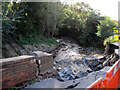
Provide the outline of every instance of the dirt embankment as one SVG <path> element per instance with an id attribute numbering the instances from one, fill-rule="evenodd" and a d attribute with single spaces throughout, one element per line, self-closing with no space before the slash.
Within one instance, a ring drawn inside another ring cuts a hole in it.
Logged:
<path id="1" fill-rule="evenodd" d="M 51 46 L 43 44 L 31 45 L 24 45 L 12 44 L 10 45 L 4 45 L 2 51 L 2 58 L 5 58 L 17 56 L 28 54 L 34 51 L 42 51 L 46 52 L 51 53 L 58 49 L 59 46 L 57 45 L 53 45 Z"/>
<path id="2" fill-rule="evenodd" d="M 43 44 L 30 45 L 26 45 L 12 44 L 3 45 L 2 52 L 2 58 L 5 58 L 17 56 L 28 54 L 34 51 L 42 51 L 46 52 L 51 53 L 54 55 L 55 59 L 59 59 L 59 60 L 67 58 L 69 58 L 73 60 L 74 59 L 79 59 L 83 56 L 88 55 L 97 56 L 101 56 L 103 52 L 102 52 L 99 50 L 93 47 L 85 48 L 81 47 L 77 44 L 73 41 L 75 40 L 70 39 L 62 38 L 64 39 L 60 39 L 58 40 L 59 44 L 60 45 L 53 45 L 51 46 Z"/>

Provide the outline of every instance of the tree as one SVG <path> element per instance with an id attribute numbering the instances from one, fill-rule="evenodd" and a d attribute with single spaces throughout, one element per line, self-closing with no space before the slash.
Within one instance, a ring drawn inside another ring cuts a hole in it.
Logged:
<path id="1" fill-rule="evenodd" d="M 99 23 L 100 18 L 99 14 L 100 13 L 90 12 L 89 16 L 87 18 L 84 32 L 85 36 L 84 34 L 84 39 L 86 42 L 87 43 L 90 45 L 91 44 L 92 44 L 96 43 L 98 39 L 96 34 L 97 32 L 97 26 Z"/>
<path id="2" fill-rule="evenodd" d="M 62 3 L 56 2 L 48 2 L 50 3 L 47 2 L 45 3 L 35 3 L 36 6 L 35 10 L 36 8 L 35 12 L 36 10 L 35 15 L 37 20 L 38 26 L 39 24 L 39 29 L 41 32 L 43 34 L 48 37 L 53 37 L 57 32 L 60 25 L 59 25 L 61 21 L 62 20 L 60 16 L 61 14 L 60 10 L 62 5 L 60 4 Z"/>
<path id="3" fill-rule="evenodd" d="M 97 11 L 93 9 L 87 4 L 86 4 L 83 2 L 79 3 L 78 3 L 71 5 L 65 5 L 65 10 L 64 8 L 65 15 L 62 29 L 65 31 L 69 31 L 67 33 L 70 33 L 71 36 L 69 36 L 77 40 L 80 44 L 85 45 L 85 44 L 88 45 L 85 43 L 89 43 L 89 45 L 93 43 L 90 42 L 95 42 L 96 40 L 95 38 L 97 37 L 95 33 L 97 32 L 97 27 L 96 27 L 99 22 L 100 17 L 98 11 Z M 74 36 L 73 34 L 74 32 Z M 70 34 L 66 34 L 68 35 Z"/>
<path id="4" fill-rule="evenodd" d="M 68 6 L 70 5 L 66 5 L 65 9 L 64 10 L 65 14 L 64 27 L 73 28 L 79 30 L 85 28 L 85 25 L 87 18 L 88 17 L 90 12 L 94 10 L 89 6 L 90 5 L 83 3 L 85 2 L 80 2 L 82 3 L 77 3 L 73 5 Z"/>
<path id="5" fill-rule="evenodd" d="M 39 34 L 43 34 L 43 35 L 48 37 L 52 37 L 57 33 L 62 21 L 61 16 L 60 9 L 61 11 L 62 4 L 58 2 L 44 2 L 46 3 L 38 2 L 33 3 L 29 2 L 25 3 L 26 2 L 21 2 L 20 4 L 12 3 L 12 4 L 8 2 L 3 2 L 5 3 L 2 3 L 3 25 L 3 35 L 6 36 L 5 34 L 10 35 L 8 36 L 14 37 L 14 40 L 21 41 L 26 39 L 30 42 L 32 41 L 30 40 L 36 37 L 41 35 Z"/>
<path id="6" fill-rule="evenodd" d="M 105 19 L 103 20 L 98 21 L 101 23 L 97 26 L 97 28 L 98 32 L 96 33 L 97 35 L 98 36 L 102 39 L 104 40 L 106 38 L 112 35 L 113 35 L 113 28 L 118 26 L 117 25 L 117 24 L 113 22 L 114 21 L 109 18 L 111 17 L 105 17 Z"/>
<path id="7" fill-rule="evenodd" d="M 18 4 L 15 3 L 11 4 L 9 2 L 3 2 L 2 5 L 2 31 L 3 35 L 2 33 L 3 39 L 2 38 L 3 42 L 5 40 L 9 41 L 8 38 L 10 38 L 10 35 L 14 36 L 12 37 L 16 36 L 18 36 L 14 33 L 18 31 L 18 29 L 17 24 L 21 22 L 21 21 L 24 17 L 25 16 L 24 13 L 24 9 L 21 7 L 22 8 L 18 8 L 22 5 Z"/>

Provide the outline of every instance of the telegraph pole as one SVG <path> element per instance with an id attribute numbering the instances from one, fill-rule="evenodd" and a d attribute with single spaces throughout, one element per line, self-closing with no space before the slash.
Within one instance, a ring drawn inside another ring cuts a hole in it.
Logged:
<path id="1" fill-rule="evenodd" d="M 118 26 L 120 29 L 120 0 L 118 3 Z"/>
<path id="2" fill-rule="evenodd" d="M 119 31 L 118 31 L 120 35 L 120 1 L 118 3 L 118 29 Z M 120 46 L 119 46 L 118 53 L 120 57 Z M 120 45 L 120 40 L 118 43 L 118 45 Z M 120 37 L 119 35 L 119 39 L 120 39 Z"/>

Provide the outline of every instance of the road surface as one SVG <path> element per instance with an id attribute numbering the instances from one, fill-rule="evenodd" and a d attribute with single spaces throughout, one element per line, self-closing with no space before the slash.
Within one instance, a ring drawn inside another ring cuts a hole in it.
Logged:
<path id="1" fill-rule="evenodd" d="M 42 81 L 35 83 L 24 88 L 23 90 L 30 89 L 30 90 L 38 88 L 40 89 L 41 88 L 64 88 L 61 90 L 65 90 L 64 89 L 76 84 L 79 83 L 78 85 L 73 88 L 86 88 L 91 85 L 91 84 L 97 80 L 101 77 L 103 77 L 103 80 L 106 76 L 106 72 L 112 67 L 108 66 L 107 66 L 105 67 L 99 71 L 97 71 L 89 73 L 86 77 L 79 78 L 74 80 L 70 80 L 62 82 L 57 80 L 56 78 L 52 78 L 46 79 Z"/>

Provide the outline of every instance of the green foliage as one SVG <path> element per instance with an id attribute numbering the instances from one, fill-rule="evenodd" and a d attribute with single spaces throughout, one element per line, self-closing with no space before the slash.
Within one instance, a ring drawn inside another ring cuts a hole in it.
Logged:
<path id="1" fill-rule="evenodd" d="M 110 20 L 110 17 L 105 17 L 105 19 L 104 20 L 100 20 L 100 23 L 97 27 L 98 32 L 96 33 L 97 35 L 98 36 L 102 39 L 104 40 L 106 38 L 112 35 L 113 35 L 113 28 L 118 26 L 117 25 L 117 24 L 112 21 L 114 20 Z"/>
<path id="2" fill-rule="evenodd" d="M 89 14 L 90 11 L 91 13 L 92 8 L 91 10 L 90 6 L 82 2 L 83 3 L 77 3 L 73 5 L 68 6 L 70 5 L 66 5 L 65 10 L 64 8 L 65 15 L 64 26 L 62 27 L 65 27 L 73 29 L 73 28 L 79 30 L 79 29 L 83 29 L 85 27 L 85 23 L 87 18 Z"/>
<path id="3" fill-rule="evenodd" d="M 21 86 L 24 87 L 26 86 L 26 83 L 30 85 L 36 82 L 35 79 L 31 79 L 31 80 L 26 81 L 18 84 L 5 89 L 3 90 L 13 90 L 20 89 Z"/>
<path id="4" fill-rule="evenodd" d="M 79 36 L 80 43 L 82 41 L 82 42 L 85 46 L 85 44 L 90 45 L 92 45 L 96 43 L 98 39 L 98 38 L 95 33 L 97 32 L 97 25 L 99 24 L 99 20 L 100 18 L 99 14 L 93 13 L 95 12 L 90 12 L 88 17 L 87 18 L 84 30 L 82 34 L 82 35 Z M 85 40 L 83 41 L 81 40 Z"/>
<path id="5" fill-rule="evenodd" d="M 65 9 L 63 10 L 65 14 L 64 19 L 63 25 L 62 29 L 63 29 L 69 32 L 72 31 L 70 34 L 72 34 L 72 35 L 69 35 L 73 37 L 72 38 L 74 37 L 81 45 L 89 45 L 87 44 L 91 45 L 95 42 L 96 42 L 97 36 L 95 33 L 97 32 L 97 27 L 96 27 L 99 22 L 100 17 L 98 12 L 93 9 L 87 4 L 86 4 L 83 2 L 79 3 L 77 3 L 73 5 L 65 5 Z M 75 33 L 74 34 L 76 35 L 73 35 L 73 31 L 74 32 L 77 32 Z M 93 43 L 91 43 L 92 41 Z"/>
<path id="6" fill-rule="evenodd" d="M 11 87 L 4 89 L 7 90 L 12 90 L 16 88 L 16 86 L 11 86 Z"/>
<path id="7" fill-rule="evenodd" d="M 9 19 L 4 20 L 3 18 L 2 23 L 3 26 L 2 27 L 3 33 L 5 32 L 6 34 L 13 33 L 15 28 L 16 29 L 17 29 L 13 22 L 13 20 Z M 3 35 L 4 35 L 5 34 L 3 34 Z"/>
<path id="8" fill-rule="evenodd" d="M 20 44 L 27 44 L 25 45 L 31 44 L 36 46 L 37 48 L 37 44 L 42 43 L 43 43 L 50 46 L 53 44 L 57 45 L 59 43 L 55 40 L 57 39 L 51 38 L 47 38 L 47 37 L 42 35 L 38 33 L 32 33 L 34 34 L 29 34 L 25 36 L 24 36 L 21 34 L 18 35 L 19 39 L 16 41 Z"/>
<path id="9" fill-rule="evenodd" d="M 53 44 L 56 45 L 58 45 L 58 42 L 53 38 L 46 38 L 41 41 L 41 42 L 50 46 Z"/>
<path id="10" fill-rule="evenodd" d="M 99 44 L 98 41 L 102 42 L 103 40 L 104 39 L 109 36 L 112 35 L 112 28 L 116 26 L 116 24 L 107 17 L 104 18 L 106 19 L 101 19 L 99 12 L 93 9 L 87 4 L 83 3 L 85 2 L 78 3 L 71 5 L 62 4 L 59 2 L 44 2 L 46 3 L 38 2 L 33 3 L 29 2 L 25 3 L 26 2 L 22 2 L 19 4 L 14 3 L 12 4 L 5 2 L 2 5 L 2 9 L 3 20 L 2 18 L 3 24 L 3 40 L 7 40 L 8 38 L 7 39 L 8 36 L 11 37 L 17 42 L 21 44 L 33 44 L 44 43 L 50 45 L 53 43 L 53 44 L 57 44 L 56 40 L 52 38 L 55 36 L 60 35 L 61 35 L 60 32 L 61 30 L 63 36 L 67 36 L 71 37 L 77 41 L 78 41 L 80 45 L 90 45 L 88 46 L 95 44 L 98 46 L 97 44 Z M 62 32 L 63 31 L 67 31 L 67 33 Z"/>
<path id="11" fill-rule="evenodd" d="M 33 84 L 35 81 L 35 79 L 32 79 L 28 81 L 30 83 L 28 84 Z"/>
<path id="12" fill-rule="evenodd" d="M 19 4 L 12 4 L 5 2 L 3 3 L 2 4 L 2 17 L 3 15 L 2 20 L 2 25 L 3 35 L 5 34 L 3 33 L 9 34 L 10 33 L 14 33 L 15 30 L 18 29 L 16 26 L 17 23 L 21 22 L 20 18 L 21 19 L 25 17 L 23 15 L 24 9 L 19 9 Z"/>
<path id="13" fill-rule="evenodd" d="M 58 31 L 58 29 L 60 25 L 62 18 L 61 20 L 60 14 L 61 16 L 60 12 L 61 8 L 61 4 L 57 2 L 53 3 L 54 2 L 48 2 L 50 3 L 47 2 L 45 3 L 34 3 L 35 7 L 34 6 L 35 10 L 35 14 L 34 14 L 36 18 L 35 20 L 37 21 L 38 27 L 41 33 L 48 37 L 53 37 Z"/>
<path id="14" fill-rule="evenodd" d="M 105 39 L 103 45 L 104 43 L 104 47 L 105 46 L 107 42 L 112 43 L 117 42 L 114 40 L 114 36 L 109 36 L 109 37 Z"/>
<path id="15" fill-rule="evenodd" d="M 3 20 L 2 18 L 3 23 L 3 42 L 9 38 L 5 37 L 8 35 L 10 36 L 19 43 L 22 44 L 34 44 L 43 42 L 51 45 L 51 43 L 57 44 L 55 40 L 50 38 L 51 39 L 46 39 L 46 37 L 54 37 L 52 36 L 58 33 L 58 27 L 62 26 L 60 25 L 62 21 L 60 20 L 62 20 L 60 16 L 61 14 L 59 13 L 62 5 L 59 3 L 40 3 L 41 2 L 33 3 L 22 3 L 18 4 L 14 3 L 13 4 L 7 3 L 6 2 L 2 4 L 3 10 L 2 9 Z M 41 34 L 43 34 L 42 36 L 41 38 Z M 4 38 L 8 38 L 6 39 L 4 39 Z M 45 38 L 42 37 L 44 36 Z"/>

